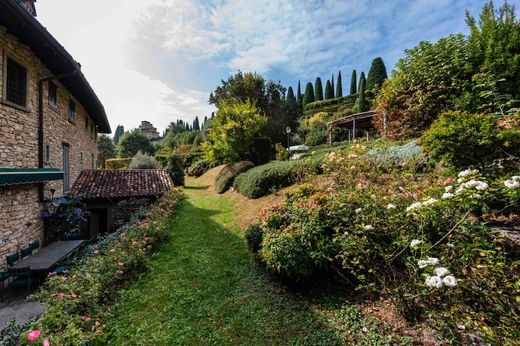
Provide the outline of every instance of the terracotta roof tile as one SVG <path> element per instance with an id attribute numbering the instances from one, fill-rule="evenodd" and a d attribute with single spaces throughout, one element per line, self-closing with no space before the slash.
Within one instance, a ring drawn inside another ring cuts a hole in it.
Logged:
<path id="1" fill-rule="evenodd" d="M 162 195 L 175 187 L 170 176 L 165 170 L 157 169 L 125 170 L 90 170 L 83 170 L 73 185 L 70 192 L 70 196 L 81 196 L 86 199 L 109 198 L 137 197 L 156 196 Z"/>

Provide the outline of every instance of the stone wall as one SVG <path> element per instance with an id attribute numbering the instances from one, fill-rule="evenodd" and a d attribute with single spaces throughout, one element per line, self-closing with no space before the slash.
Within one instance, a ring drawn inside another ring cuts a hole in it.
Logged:
<path id="1" fill-rule="evenodd" d="M 38 168 L 38 81 L 53 75 L 49 71 L 27 46 L 23 45 L 14 37 L 7 33 L 5 29 L 0 26 L 0 91 L 4 90 L 4 68 L 6 55 L 28 69 L 28 106 L 25 110 L 3 103 L 3 92 L 0 92 L 0 168 Z M 48 101 L 48 83 L 44 87 L 44 167 L 63 169 L 63 145 L 69 145 L 70 181 L 71 187 L 81 170 L 88 168 L 95 168 L 97 159 L 96 129 L 84 108 L 65 88 L 59 81 L 53 81 L 57 86 L 57 106 L 51 106 Z M 14 251 L 18 240 L 23 247 L 24 241 L 43 237 L 43 224 L 40 218 L 42 207 L 38 202 L 37 185 L 27 185 L 19 187 L 0 187 L 0 228 L 2 243 L 0 243 L 0 269 L 5 263 L 4 254 Z M 50 197 L 50 190 L 55 188 L 57 196 L 63 193 L 63 181 L 44 183 L 44 194 Z M 76 119 L 74 123 L 69 121 L 68 112 L 70 98 L 76 103 Z M 49 146 L 49 160 L 45 159 L 45 146 Z M 6 211 L 17 210 L 14 214 Z M 25 209 L 26 218 L 22 217 Z M 33 224 L 27 228 L 28 222 Z"/>

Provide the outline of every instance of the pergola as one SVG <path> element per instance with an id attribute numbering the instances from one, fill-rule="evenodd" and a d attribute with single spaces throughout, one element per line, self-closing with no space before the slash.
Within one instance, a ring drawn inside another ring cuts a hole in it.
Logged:
<path id="1" fill-rule="evenodd" d="M 368 111 L 350 115 L 330 122 L 326 124 L 328 131 L 328 143 L 332 145 L 332 129 L 336 127 L 348 128 L 348 135 L 349 141 L 356 139 L 356 133 L 362 130 L 373 129 L 372 119 L 378 114 L 374 111 Z M 368 137 L 368 130 L 367 133 L 367 139 Z"/>

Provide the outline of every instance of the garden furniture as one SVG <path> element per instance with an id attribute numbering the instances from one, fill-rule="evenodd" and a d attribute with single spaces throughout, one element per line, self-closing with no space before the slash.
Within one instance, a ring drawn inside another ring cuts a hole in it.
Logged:
<path id="1" fill-rule="evenodd" d="M 35 250 L 39 250 L 40 246 L 40 244 L 39 240 L 36 240 L 32 242 L 29 245 L 31 248 L 34 253 Z"/>
<path id="2" fill-rule="evenodd" d="M 12 266 L 13 265 L 20 260 L 20 254 L 17 250 L 15 253 L 10 254 L 6 256 L 6 259 L 8 267 Z"/>
<path id="3" fill-rule="evenodd" d="M 30 267 L 25 267 L 21 268 L 8 268 L 8 274 L 9 278 L 13 278 L 9 284 L 10 288 L 20 288 L 27 287 L 29 294 L 30 292 L 30 288 L 32 284 L 36 282 L 31 276 L 31 271 Z"/>
<path id="4" fill-rule="evenodd" d="M 66 258 L 73 252 L 83 245 L 86 241 L 82 240 L 77 240 L 75 241 L 56 241 L 42 248 L 36 253 L 26 258 L 25 258 L 11 267 L 17 269 L 25 267 L 30 267 L 31 271 L 37 272 L 41 275 L 44 275 L 50 271 L 56 264 L 61 262 L 65 258 Z"/>
<path id="5" fill-rule="evenodd" d="M 27 257 L 32 254 L 32 249 L 30 245 L 25 248 L 21 249 L 20 254 L 22 259 Z"/>

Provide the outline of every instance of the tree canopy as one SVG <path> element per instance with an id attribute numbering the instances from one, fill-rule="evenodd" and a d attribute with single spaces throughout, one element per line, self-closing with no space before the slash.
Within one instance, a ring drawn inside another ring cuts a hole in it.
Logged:
<path id="1" fill-rule="evenodd" d="M 379 88 L 388 77 L 385 65 L 381 57 L 378 57 L 373 60 L 368 75 L 366 83 L 367 90 L 371 90 L 375 88 Z"/>
<path id="2" fill-rule="evenodd" d="M 356 94 L 357 92 L 357 74 L 355 68 L 352 72 L 350 87 L 350 95 Z"/>
<path id="3" fill-rule="evenodd" d="M 333 91 L 331 82 L 328 80 L 327 79 L 325 90 L 325 98 L 326 100 L 334 98 L 334 93 Z"/>
<path id="4" fill-rule="evenodd" d="M 97 139 L 98 157 L 97 168 L 105 168 L 105 160 L 113 158 L 116 156 L 115 147 L 113 142 L 106 134 L 100 134 Z"/>
<path id="5" fill-rule="evenodd" d="M 341 97 L 343 96 L 342 87 L 342 80 L 341 71 L 339 71 L 337 79 L 336 90 L 335 98 Z"/>
<path id="6" fill-rule="evenodd" d="M 315 101 L 322 101 L 323 99 L 323 89 L 321 79 L 320 77 L 317 77 L 315 83 L 315 98 L 314 96 Z"/>
<path id="7" fill-rule="evenodd" d="M 307 104 L 315 101 L 314 89 L 312 83 L 308 82 L 306 86 L 305 92 L 304 94 L 302 104 L 304 109 Z"/>
<path id="8" fill-rule="evenodd" d="M 126 157 L 130 158 L 136 155 L 138 151 L 142 151 L 144 153 L 153 154 L 153 147 L 150 142 L 148 138 L 138 129 L 134 129 L 129 132 L 125 132 L 121 137 L 117 149 L 119 157 Z"/>

